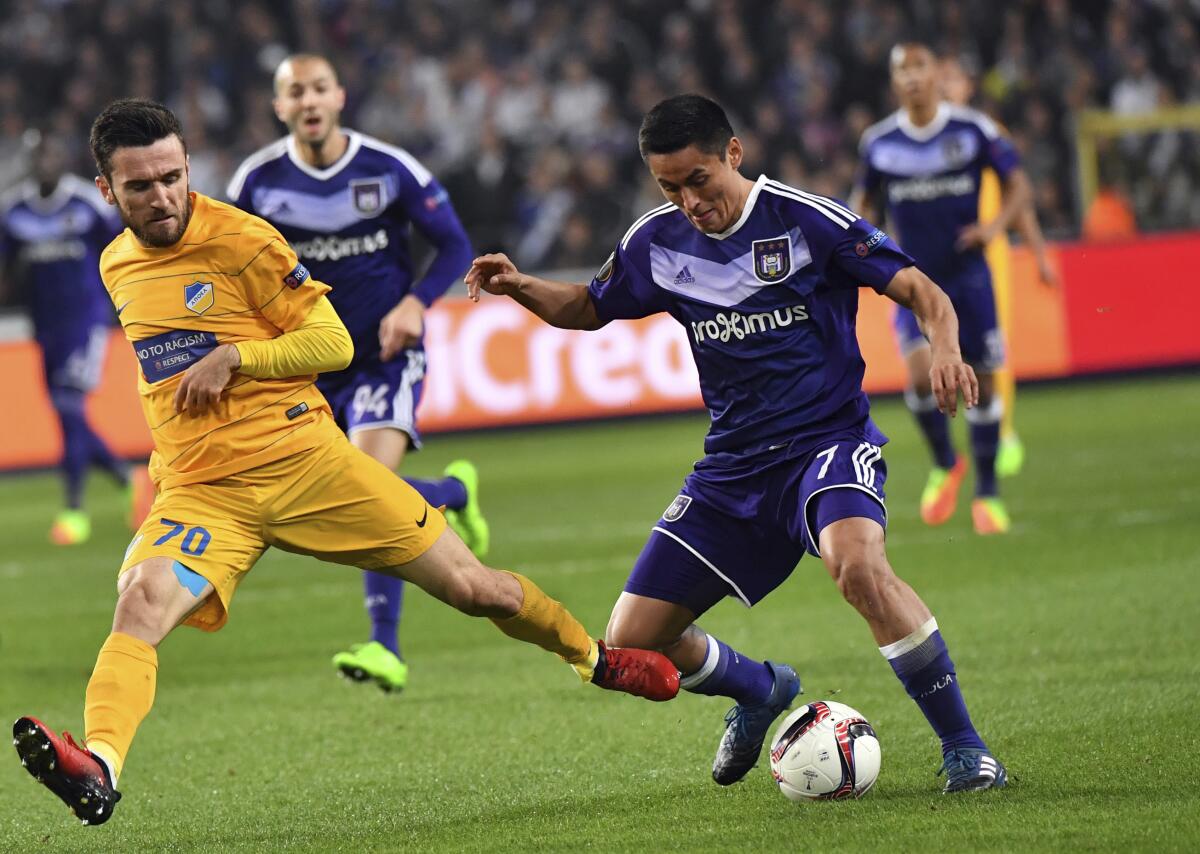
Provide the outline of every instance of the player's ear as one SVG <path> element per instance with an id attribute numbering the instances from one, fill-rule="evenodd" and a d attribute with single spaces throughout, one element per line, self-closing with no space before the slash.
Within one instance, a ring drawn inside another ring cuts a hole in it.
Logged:
<path id="1" fill-rule="evenodd" d="M 95 185 L 107 203 L 115 206 L 117 202 L 107 179 L 102 175 L 95 176 Z"/>
<path id="2" fill-rule="evenodd" d="M 339 112 L 344 109 L 346 100 L 346 93 L 344 88 L 340 84 L 337 88 L 337 108 Z"/>
<path id="3" fill-rule="evenodd" d="M 735 136 L 729 140 L 726 152 L 726 158 L 732 169 L 737 170 L 741 165 L 744 155 L 744 151 L 740 140 Z"/>

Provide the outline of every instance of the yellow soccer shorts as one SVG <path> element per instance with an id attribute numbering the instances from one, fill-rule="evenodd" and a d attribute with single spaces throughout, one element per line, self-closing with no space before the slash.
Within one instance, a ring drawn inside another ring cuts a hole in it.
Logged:
<path id="1" fill-rule="evenodd" d="M 240 581 L 269 546 L 371 571 L 404 565 L 424 553 L 447 527 L 443 516 L 397 475 L 340 436 L 313 449 L 209 483 L 178 486 L 161 492 L 127 550 L 120 572 L 151 557 L 172 558 L 211 583 L 216 591 L 184 623 L 209 631 L 216 631 L 226 623 L 229 605 Z"/>

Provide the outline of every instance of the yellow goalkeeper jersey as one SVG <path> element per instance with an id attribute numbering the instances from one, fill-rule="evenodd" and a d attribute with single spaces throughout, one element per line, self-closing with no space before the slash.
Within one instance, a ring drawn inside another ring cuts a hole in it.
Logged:
<path id="1" fill-rule="evenodd" d="M 197 193 L 191 193 L 192 215 L 183 237 L 176 244 L 164 248 L 144 247 L 127 228 L 101 254 L 100 273 L 140 366 L 139 395 L 155 444 L 150 473 L 161 490 L 188 483 L 208 482 L 272 462 L 340 436 L 324 398 L 315 387 L 315 375 L 278 379 L 257 379 L 236 373 L 215 409 L 196 417 L 175 411 L 174 397 L 184 372 L 220 344 L 274 338 L 297 327 L 329 287 L 312 279 L 282 236 L 264 220 Z"/>

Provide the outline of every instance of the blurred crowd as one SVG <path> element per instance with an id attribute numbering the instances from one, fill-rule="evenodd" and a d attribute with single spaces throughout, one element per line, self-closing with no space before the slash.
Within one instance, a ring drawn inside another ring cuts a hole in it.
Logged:
<path id="1" fill-rule="evenodd" d="M 915 37 L 958 59 L 977 81 L 976 104 L 1007 126 L 1026 160 L 1043 226 L 1051 237 L 1077 234 L 1082 215 L 1076 195 L 1073 123 L 1081 108 L 1105 107 L 1127 115 L 1200 100 L 1200 0 L 616 0 L 133 0 L 9 0 L 0 28 L 0 188 L 21 178 L 32 130 L 53 131 L 69 139 L 81 174 L 92 175 L 85 140 L 90 120 L 110 98 L 129 95 L 159 99 L 178 112 L 188 135 L 194 188 L 220 197 L 240 159 L 284 133 L 272 112 L 271 74 L 291 50 L 316 51 L 331 57 L 349 96 L 343 123 L 409 149 L 443 180 L 478 249 L 505 248 L 525 267 L 591 267 L 602 261 L 631 218 L 662 201 L 636 156 L 636 130 L 642 112 L 667 95 L 689 90 L 709 94 L 725 105 L 747 149 L 746 175 L 765 171 L 787 183 L 845 198 L 855 172 L 858 140 L 863 129 L 895 108 L 888 82 L 888 50 L 898 40 Z M 1119 137 L 1101 151 L 1107 183 L 1125 193 L 1142 229 L 1200 225 L 1200 150 L 1194 135 L 1173 132 Z"/>

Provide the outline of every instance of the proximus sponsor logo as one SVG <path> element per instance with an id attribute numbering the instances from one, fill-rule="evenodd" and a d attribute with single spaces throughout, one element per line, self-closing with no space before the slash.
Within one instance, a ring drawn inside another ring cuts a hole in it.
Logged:
<path id="1" fill-rule="evenodd" d="M 384 228 L 370 234 L 343 237 L 332 235 L 317 237 L 310 240 L 293 243 L 293 249 L 300 258 L 309 261 L 336 261 L 346 258 L 369 254 L 386 249 L 389 244 L 388 234 Z"/>
<path id="2" fill-rule="evenodd" d="M 727 342 L 731 339 L 741 340 L 749 336 L 775 331 L 810 318 L 805 305 L 800 304 L 761 312 L 745 313 L 735 311 L 719 313 L 709 320 L 690 322 L 694 341 L 699 344 L 707 340 Z"/>
<path id="3" fill-rule="evenodd" d="M 976 183 L 974 177 L 968 173 L 928 177 L 922 177 L 893 181 L 888 184 L 888 195 L 890 203 L 899 203 L 907 201 L 921 202 L 941 198 L 968 195 L 976 191 Z"/>

